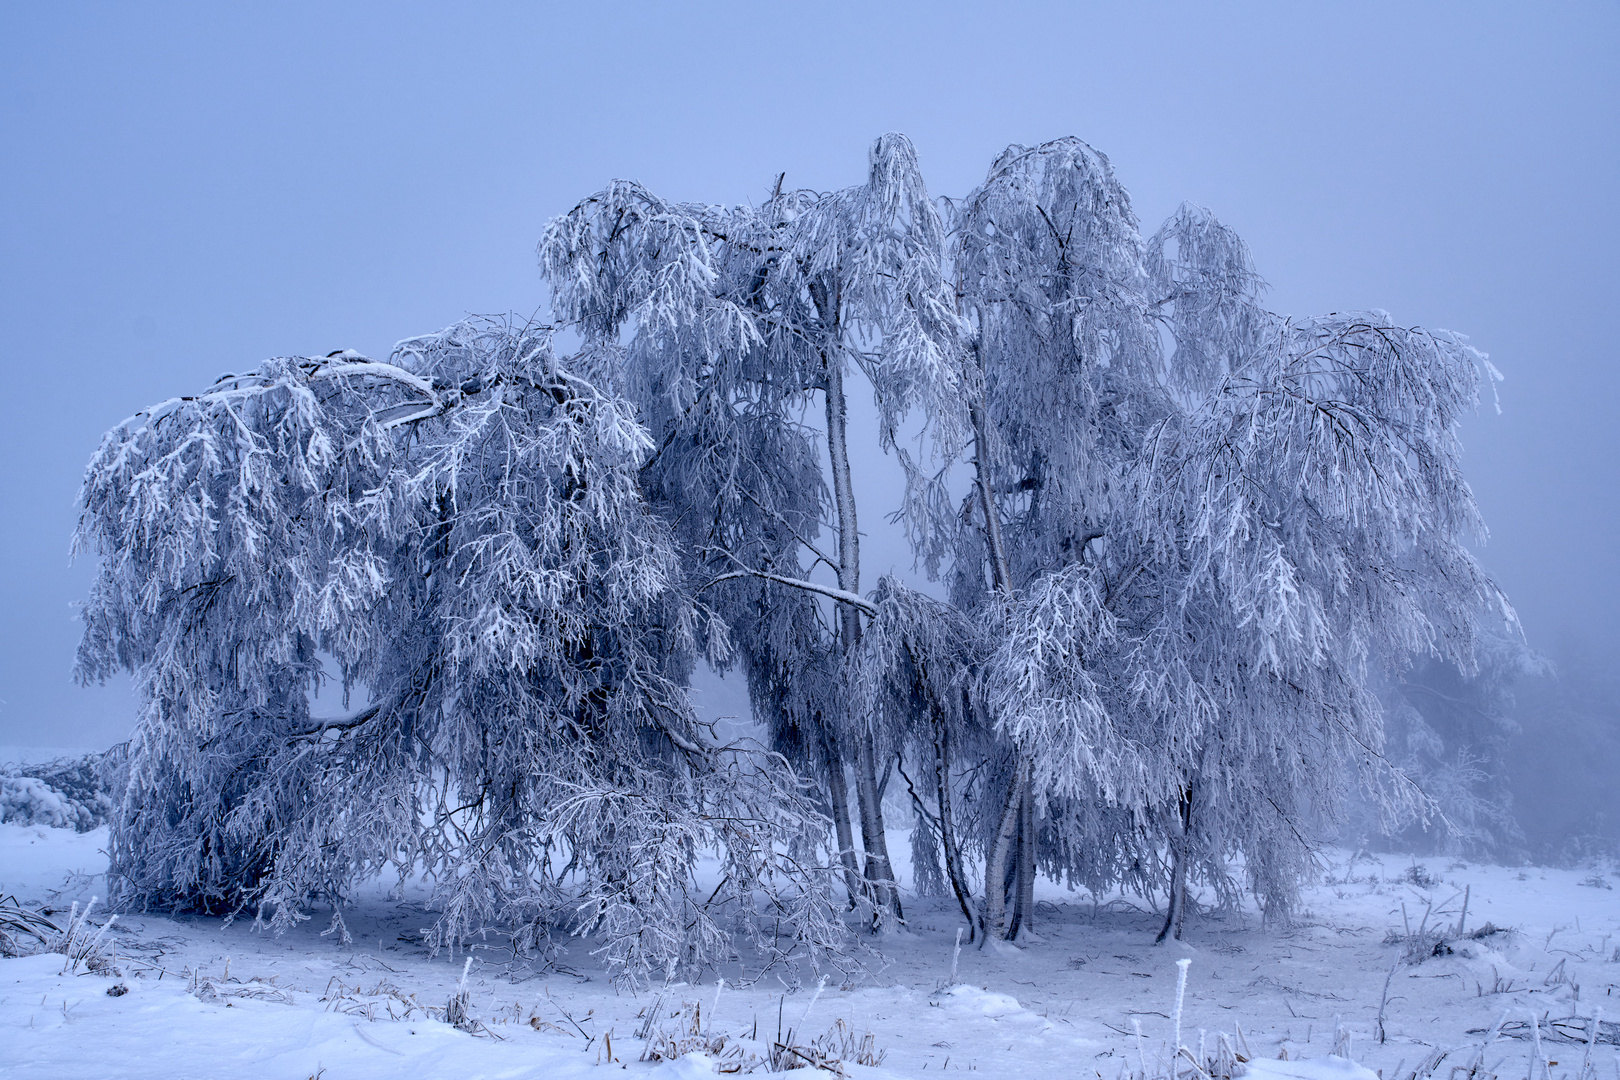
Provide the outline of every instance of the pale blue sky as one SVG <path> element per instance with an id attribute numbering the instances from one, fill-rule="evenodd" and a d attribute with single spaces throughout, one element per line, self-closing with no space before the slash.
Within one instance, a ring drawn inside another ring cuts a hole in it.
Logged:
<path id="1" fill-rule="evenodd" d="M 1620 235 L 1620 5 L 1390 4 L 576 4 L 6 4 L 0 14 L 0 364 L 0 743 L 101 746 L 122 736 L 134 713 L 127 687 L 82 691 L 68 679 L 77 632 L 68 606 L 86 589 L 90 570 L 66 564 L 76 483 L 102 431 L 134 410 L 270 356 L 354 347 L 381 356 L 396 339 L 478 312 L 533 309 L 539 301 L 533 247 L 545 220 L 613 177 L 635 177 L 670 197 L 728 203 L 760 197 L 781 170 L 792 186 L 835 187 L 860 181 L 870 139 L 891 129 L 912 135 L 935 194 L 965 193 L 1002 146 L 1074 133 L 1110 155 L 1149 229 L 1185 198 L 1209 206 L 1247 237 L 1280 311 L 1382 307 L 1404 321 L 1466 331 L 1507 375 L 1500 418 L 1489 411 L 1467 427 L 1469 473 L 1494 535 L 1483 556 L 1520 607 L 1533 643 L 1555 654 L 1578 643 L 1613 654 L 1620 601 L 1616 347 L 1608 322 L 1620 284 L 1613 253 Z M 874 572 L 901 558 L 876 536 L 865 564 Z M 863 520 L 874 531 L 886 506 L 865 506 Z"/>

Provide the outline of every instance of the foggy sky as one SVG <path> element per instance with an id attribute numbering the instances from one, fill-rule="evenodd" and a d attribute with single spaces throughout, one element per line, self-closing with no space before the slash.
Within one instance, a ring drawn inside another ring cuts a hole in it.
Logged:
<path id="1" fill-rule="evenodd" d="M 1612 657 L 1620 589 L 1615 411 L 1620 395 L 1613 330 L 1620 170 L 1620 5 L 1595 4 L 1113 5 L 652 4 L 411 6 L 283 3 L 254 5 L 7 4 L 0 12 L 0 694 L 0 744 L 100 747 L 125 736 L 135 711 L 127 684 L 81 690 L 69 680 L 77 633 L 70 606 L 86 592 L 92 566 L 67 562 L 77 484 L 102 432 L 131 412 L 272 356 L 354 348 L 381 358 L 396 340 L 477 312 L 534 311 L 541 301 L 533 248 L 545 221 L 616 176 L 639 179 L 667 198 L 729 203 L 763 199 L 780 171 L 790 187 L 834 188 L 862 182 L 870 140 L 893 129 L 913 137 L 933 194 L 965 194 L 1003 146 L 1075 134 L 1110 156 L 1149 232 L 1184 199 L 1210 207 L 1249 242 L 1279 312 L 1384 308 L 1403 322 L 1464 331 L 1506 373 L 1500 417 L 1488 406 L 1466 427 L 1467 470 L 1493 536 L 1480 554 L 1519 608 L 1533 647 Z M 866 581 L 910 559 L 881 525 L 884 464 L 871 453 L 864 514 Z"/>

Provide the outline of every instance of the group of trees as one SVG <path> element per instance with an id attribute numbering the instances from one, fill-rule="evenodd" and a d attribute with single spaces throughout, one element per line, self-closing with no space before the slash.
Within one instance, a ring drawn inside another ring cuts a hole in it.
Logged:
<path id="1" fill-rule="evenodd" d="M 277 360 L 138 414 L 111 431 L 86 473 L 80 543 L 102 555 L 79 662 L 84 679 L 132 670 L 143 701 L 113 835 L 113 873 L 123 902 L 254 912 L 284 926 L 318 899 L 340 906 L 356 882 L 391 867 L 434 875 L 443 944 L 498 924 L 532 948 L 559 932 L 594 934 L 614 968 L 632 979 L 702 969 L 732 957 L 741 933 L 765 961 L 842 956 L 852 932 L 904 919 L 886 840 L 885 791 L 901 782 L 911 798 L 916 887 L 954 894 L 974 935 L 1031 938 L 1038 872 L 1081 886 L 1166 890 L 1167 931 L 1179 934 L 1191 882 L 1286 911 L 1308 862 L 1312 835 L 1359 791 L 1389 820 L 1428 807 L 1423 791 L 1385 759 L 1379 688 L 1428 658 L 1471 670 L 1478 625 L 1512 615 L 1464 546 L 1481 531 L 1455 439 L 1489 366 L 1455 334 L 1400 326 L 1379 312 L 1292 319 L 1268 311 L 1244 244 L 1207 212 L 1187 206 L 1145 238 L 1106 157 L 1073 138 L 1007 150 L 961 201 L 930 199 L 909 140 L 888 134 L 874 144 L 867 183 L 832 194 L 776 187 L 757 207 L 668 203 L 636 183 L 616 182 L 548 225 L 538 249 L 553 321 L 476 320 L 400 344 L 387 363 L 351 354 Z M 849 433 L 851 387 L 869 388 L 906 500 L 895 512 L 936 589 L 921 591 L 887 576 L 864 592 Z M 695 716 L 685 688 L 701 662 L 744 676 L 763 739 L 721 745 Z M 311 717 L 326 655 L 366 704 L 343 718 Z"/>

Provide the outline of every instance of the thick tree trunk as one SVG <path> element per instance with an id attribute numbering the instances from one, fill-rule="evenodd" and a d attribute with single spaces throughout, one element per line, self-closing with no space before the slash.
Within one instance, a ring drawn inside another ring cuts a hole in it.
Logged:
<path id="1" fill-rule="evenodd" d="M 847 404 L 843 384 L 843 363 L 836 351 L 839 297 L 820 283 L 810 290 L 830 342 L 823 353 L 827 434 L 835 507 L 838 520 L 838 586 L 844 592 L 859 595 L 859 537 L 847 441 Z M 865 874 L 876 911 L 876 921 L 880 926 L 900 915 L 891 862 L 888 856 L 874 746 L 869 732 L 855 737 L 854 758 L 857 803 L 861 817 L 862 842 L 867 856 Z M 838 609 L 841 648 L 847 653 L 857 646 L 861 635 L 860 612 L 852 605 L 840 602 Z"/>
<path id="2" fill-rule="evenodd" d="M 984 940 L 1005 938 L 1006 932 L 1006 905 L 1009 867 L 1023 806 L 1022 793 L 1027 784 L 1029 760 L 1019 753 L 997 832 L 986 859 L 985 873 Z"/>

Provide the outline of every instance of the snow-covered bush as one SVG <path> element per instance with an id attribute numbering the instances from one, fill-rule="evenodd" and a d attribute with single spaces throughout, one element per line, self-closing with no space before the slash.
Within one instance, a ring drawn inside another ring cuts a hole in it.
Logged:
<path id="1" fill-rule="evenodd" d="M 79 832 L 87 832 L 107 823 L 114 807 L 102 774 L 102 755 L 91 754 L 71 759 L 59 759 L 35 765 L 0 764 L 0 822 L 74 829 Z"/>

